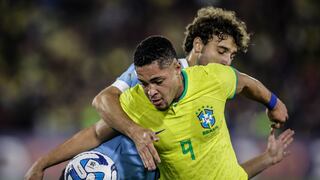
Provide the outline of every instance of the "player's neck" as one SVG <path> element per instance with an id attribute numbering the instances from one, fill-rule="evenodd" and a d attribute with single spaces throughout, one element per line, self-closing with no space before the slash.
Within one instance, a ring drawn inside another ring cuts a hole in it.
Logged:
<path id="1" fill-rule="evenodd" d="M 196 65 L 197 63 L 199 54 L 195 54 L 194 52 L 191 52 L 187 55 L 186 59 L 188 63 L 189 67 L 192 66 Z"/>

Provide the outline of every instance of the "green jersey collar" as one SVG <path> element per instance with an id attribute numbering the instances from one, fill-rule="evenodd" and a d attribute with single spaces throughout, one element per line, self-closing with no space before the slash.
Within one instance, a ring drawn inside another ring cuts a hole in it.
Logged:
<path id="1" fill-rule="evenodd" d="M 179 101 L 184 98 L 187 92 L 188 88 L 188 76 L 185 70 L 184 69 L 180 72 L 182 73 L 183 81 L 184 88 L 182 93 L 181 96 L 180 96 L 178 101 Z"/>

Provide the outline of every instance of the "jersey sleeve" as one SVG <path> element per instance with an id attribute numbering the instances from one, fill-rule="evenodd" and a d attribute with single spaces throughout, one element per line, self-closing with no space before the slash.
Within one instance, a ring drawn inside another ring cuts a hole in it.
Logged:
<path id="1" fill-rule="evenodd" d="M 123 92 L 131 87 L 135 86 L 139 82 L 137 76 L 134 66 L 134 64 L 131 64 L 128 69 L 124 72 L 123 72 L 121 76 L 117 78 L 117 80 L 111 85 L 117 88 L 121 91 Z"/>
<path id="2" fill-rule="evenodd" d="M 119 98 L 120 103 L 121 107 L 126 114 L 129 115 L 130 118 L 129 112 L 130 113 L 129 109 L 130 103 L 132 98 L 129 92 L 130 90 L 127 91 L 122 93 Z"/>
<path id="3" fill-rule="evenodd" d="M 237 74 L 236 70 L 232 67 L 219 64 L 211 64 L 209 70 L 212 73 L 214 73 L 217 79 L 220 83 L 220 91 L 222 98 L 227 99 L 231 99 L 235 96 L 237 84 Z"/>
<path id="4" fill-rule="evenodd" d="M 121 107 L 126 114 L 130 117 L 130 119 L 137 123 L 138 120 L 140 116 L 139 112 L 139 105 L 137 105 L 137 101 L 136 101 L 139 96 L 137 96 L 136 92 L 138 87 L 137 86 L 135 87 L 130 89 L 122 93 L 119 98 L 120 103 Z"/>

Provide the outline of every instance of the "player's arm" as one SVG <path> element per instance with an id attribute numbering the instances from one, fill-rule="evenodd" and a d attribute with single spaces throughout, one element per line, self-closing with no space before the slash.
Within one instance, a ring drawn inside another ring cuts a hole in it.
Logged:
<path id="1" fill-rule="evenodd" d="M 287 109 L 283 102 L 272 93 L 259 81 L 243 73 L 236 71 L 238 79 L 238 82 L 236 92 L 242 94 L 248 98 L 259 102 L 267 106 L 267 113 L 269 117 L 269 119 L 275 123 L 272 127 L 279 128 L 288 118 L 288 114 Z"/>
<path id="2" fill-rule="evenodd" d="M 124 134 L 134 141 L 139 154 L 144 164 L 144 166 L 150 170 L 154 170 L 156 167 L 156 162 L 160 162 L 159 156 L 152 142 L 158 140 L 157 136 L 151 130 L 143 128 L 138 125 L 131 120 L 121 107 L 119 99 L 121 92 L 136 84 L 132 82 L 138 81 L 134 70 L 134 66 L 132 64 L 125 73 L 123 73 L 113 85 L 106 88 L 99 93 L 94 99 L 92 105 L 96 108 L 100 115 L 107 124 L 111 127 Z"/>
<path id="3" fill-rule="evenodd" d="M 141 127 L 140 126 L 130 119 L 126 113 L 122 110 L 120 103 L 119 98 L 122 92 L 118 88 L 113 86 L 109 86 L 100 92 L 94 99 L 92 105 L 96 108 L 103 119 L 106 123 L 115 129 L 131 138 L 133 137 L 135 133 L 135 129 L 139 129 Z"/>
<path id="4" fill-rule="evenodd" d="M 95 124 L 87 128 L 80 131 L 69 139 L 48 153 L 39 158 L 32 166 L 25 175 L 25 179 L 29 180 L 41 180 L 43 177 L 44 170 L 50 167 L 70 159 L 76 155 L 84 151 L 89 150 L 96 147 L 106 140 L 110 139 L 117 134 L 112 128 L 110 128 L 102 119 Z"/>
<path id="5" fill-rule="evenodd" d="M 293 139 L 294 131 L 290 130 L 292 129 L 287 129 L 287 130 L 280 134 L 278 138 L 275 138 L 274 131 L 275 130 L 272 130 L 268 138 L 268 143 L 266 151 L 254 158 L 247 161 L 242 164 L 241 165 L 248 175 L 248 178 L 251 178 L 255 176 L 261 172 L 269 167 L 278 163 L 284 159 L 289 153 L 287 150 L 288 146 L 292 143 Z"/>

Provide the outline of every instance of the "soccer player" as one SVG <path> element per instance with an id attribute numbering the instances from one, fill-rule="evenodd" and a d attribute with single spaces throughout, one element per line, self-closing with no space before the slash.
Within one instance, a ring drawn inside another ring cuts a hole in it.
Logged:
<path id="1" fill-rule="evenodd" d="M 202 59 L 202 64 L 206 58 L 203 57 L 211 58 L 209 62 L 216 62 L 230 65 L 232 57 L 234 56 L 237 50 L 246 50 L 249 38 L 246 32 L 244 23 L 236 18 L 233 12 L 221 10 L 222 9 L 209 7 L 199 10 L 198 14 L 193 23 L 189 25 L 186 35 L 185 45 L 184 49 L 189 55 L 188 61 L 192 64 L 201 62 L 195 62 L 199 59 Z M 103 121 L 99 121 L 96 125 L 82 131 L 65 143 L 61 145 L 61 149 L 58 148 L 49 155 L 39 159 L 30 170 L 26 177 L 38 177 L 42 178 L 44 169 L 58 163 L 66 160 L 78 153 L 89 149 L 95 147 L 108 137 L 112 137 L 114 135 L 107 130 L 112 130 Z M 287 145 L 291 143 L 293 131 L 287 130 L 276 140 L 272 134 L 269 138 L 268 145 L 268 150 L 263 154 L 243 165 L 250 177 L 263 169 L 276 162 L 280 161 L 283 157 L 283 153 Z M 109 87 L 103 92 L 105 93 L 113 95 L 113 93 L 117 99 L 121 92 L 117 88 L 123 90 L 131 85 L 133 85 L 138 81 L 134 79 L 135 75 L 133 67 L 131 66 L 126 73 L 124 73 L 114 85 L 114 87 Z M 150 144 L 147 138 L 151 136 L 139 136 L 140 132 L 147 132 L 146 135 L 150 135 L 150 131 L 140 128 L 140 131 L 134 131 L 136 139 L 142 145 L 144 150 L 147 151 Z M 275 158 L 273 163 L 267 164 L 263 164 L 262 161 L 266 157 L 276 157 L 269 154 L 279 154 L 278 158 Z M 229 27 L 230 31 L 221 31 L 221 28 L 226 28 L 216 23 L 220 21 L 220 23 L 227 22 L 234 25 Z M 205 31 L 201 32 L 201 28 L 198 27 L 202 23 L 202 27 L 206 27 L 207 32 Z M 92 139 L 92 141 L 84 141 L 79 137 L 86 137 L 83 139 Z M 186 61 L 182 59 L 181 64 L 187 66 Z M 250 166 L 252 162 L 259 165 Z M 205 35 L 205 33 L 213 33 L 210 35 Z M 73 146 L 81 143 L 81 146 Z M 119 113 L 116 118 L 121 117 Z M 256 168 L 257 170 L 252 170 L 252 167 Z M 240 31 L 235 31 L 235 29 L 240 29 Z M 116 139 L 126 139 L 125 137 Z M 215 30 L 214 33 L 210 28 Z M 207 55 L 211 53 L 211 57 Z M 113 101 L 105 101 L 107 103 Z M 118 142 L 119 146 L 122 142 Z M 148 143 L 148 147 L 144 145 Z M 221 36 L 223 35 L 230 35 L 228 36 Z M 229 32 L 235 32 L 232 34 Z M 107 148 L 109 146 L 103 146 Z"/>
<path id="2" fill-rule="evenodd" d="M 138 124 L 155 132 L 159 132 L 159 140 L 154 143 L 162 161 L 158 165 L 160 171 L 161 179 L 189 179 L 193 178 L 202 179 L 248 179 L 248 175 L 238 163 L 232 147 L 224 116 L 224 108 L 227 99 L 233 98 L 234 95 L 243 91 L 247 91 L 252 94 L 263 103 L 267 103 L 270 98 L 269 96 L 270 92 L 265 88 L 256 87 L 254 80 L 250 79 L 228 66 L 214 63 L 203 66 L 195 66 L 182 70 L 180 63 L 178 63 L 175 51 L 170 41 L 162 37 L 154 36 L 146 39 L 139 44 L 134 54 L 134 63 L 140 84 L 121 94 L 120 98 L 121 106 L 131 119 Z"/>
<path id="3" fill-rule="evenodd" d="M 288 145 L 292 140 L 290 136 L 290 132 L 286 131 L 287 132 L 286 135 L 283 135 L 278 144 L 280 144 L 281 147 L 282 145 L 282 149 Z M 259 162 L 260 165 L 265 163 L 271 165 L 269 164 L 276 163 L 278 160 L 273 157 L 272 159 L 268 158 L 263 161 L 263 163 Z M 269 151 L 271 149 L 267 149 L 269 150 L 261 157 L 271 157 Z M 283 157 L 283 151 L 282 150 L 280 154 L 276 153 L 276 154 L 280 155 L 280 161 Z M 107 148 L 114 149 L 112 150 L 119 149 L 114 147 L 105 145 Z M 210 133 L 211 128 L 209 131 L 202 131 L 205 133 Z M 121 136 L 114 139 L 115 141 L 118 138 L 122 138 Z M 130 147 L 130 144 L 131 143 L 127 143 L 129 146 L 126 147 Z M 101 145 L 98 149 L 102 147 L 103 145 Z M 134 171 L 127 171 L 130 172 L 136 172 Z M 253 169 L 256 169 L 256 167 L 253 167 Z M 122 140 L 126 141 L 126 139 L 124 139 Z M 124 150 L 129 150 L 125 148 Z M 151 175 L 152 174 L 148 174 L 146 175 Z M 157 101 L 156 99 L 156 103 L 157 105 Z M 124 143 L 121 144 L 125 144 L 125 141 Z M 111 143 L 111 142 L 112 141 L 108 142 Z M 187 142 L 185 143 L 190 143 L 188 142 Z M 73 147 L 68 148 L 69 149 Z M 132 143 L 131 146 L 133 145 Z M 102 121 L 101 123 L 103 123 Z M 253 161 L 255 161 L 254 159 Z M 262 170 L 261 168 L 260 170 Z M 138 170 L 137 172 L 139 172 Z M 144 176 L 146 177 L 148 176 Z M 137 154 L 136 155 L 137 157 Z M 191 157 L 192 159 L 192 156 Z M 194 157 L 195 159 L 195 156 Z"/>
<path id="4" fill-rule="evenodd" d="M 246 29 L 245 23 L 237 18 L 234 12 L 212 7 L 207 7 L 199 10 L 192 23 L 188 25 L 184 42 L 184 49 L 188 56 L 187 59 L 189 65 L 200 64 L 205 65 L 210 62 L 219 63 L 226 65 L 230 65 L 234 57 L 238 51 L 246 52 L 250 38 Z M 112 127 L 129 137 L 133 140 L 142 159 L 148 169 L 155 169 L 155 161 L 160 161 L 152 143 L 157 138 L 154 132 L 136 125 L 121 109 L 118 100 L 119 95 L 136 81 L 132 80 L 136 75 L 132 66 L 128 73 L 120 78 L 111 86 L 105 89 L 94 99 L 93 104 L 97 109 L 103 119 Z M 268 106 L 267 113 L 270 120 L 274 122 L 273 127 L 278 128 L 288 119 L 287 109 L 280 99 L 270 93 L 268 94 L 269 102 L 262 102 Z M 251 78 L 247 78 L 253 81 L 255 86 L 261 88 L 265 88 L 263 84 Z M 260 101 L 252 94 L 246 92 L 241 94 L 251 99 Z M 180 59 L 180 63 L 185 67 L 185 59 Z M 242 73 L 241 75 L 250 77 Z M 270 106 L 276 105 L 271 109 Z"/>

